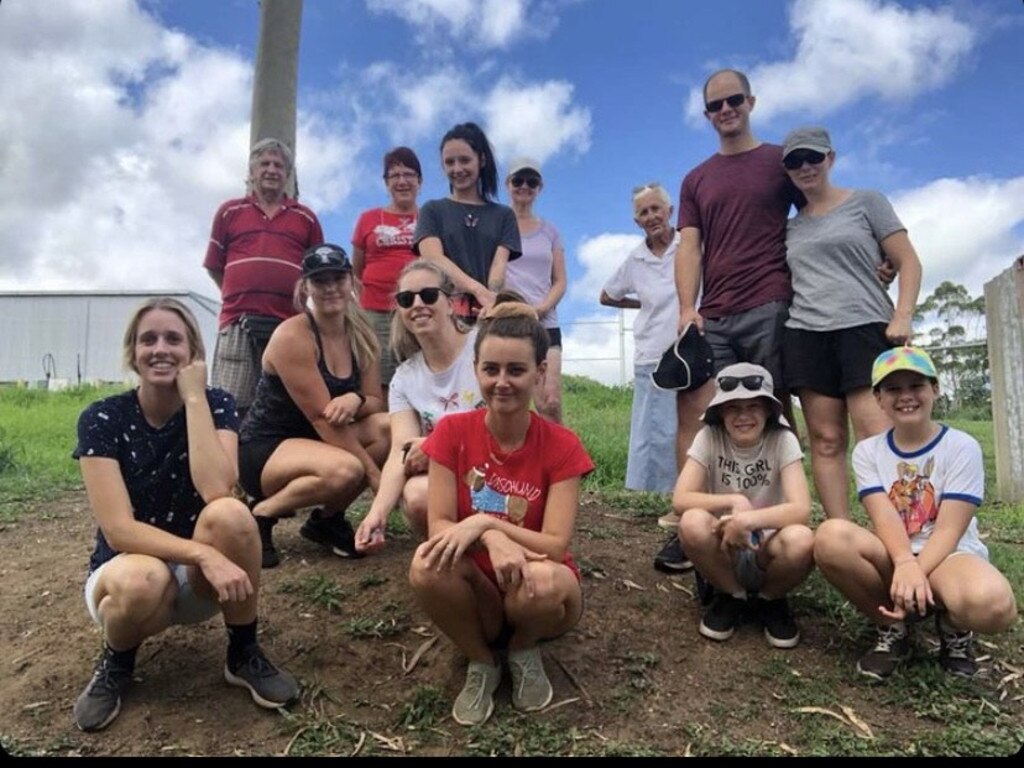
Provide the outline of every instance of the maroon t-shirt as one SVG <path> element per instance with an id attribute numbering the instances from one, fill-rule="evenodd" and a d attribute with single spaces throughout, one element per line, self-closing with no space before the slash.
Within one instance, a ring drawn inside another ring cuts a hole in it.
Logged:
<path id="1" fill-rule="evenodd" d="M 716 154 L 689 172 L 682 181 L 677 225 L 679 229 L 694 227 L 700 230 L 703 245 L 701 315 L 708 318 L 717 318 L 739 313 L 776 300 L 790 301 L 792 294 L 785 244 L 786 224 L 790 208 L 800 196 L 782 166 L 782 146 L 761 143 L 756 149 L 734 155 Z"/>
<path id="2" fill-rule="evenodd" d="M 294 286 L 300 276 L 302 256 L 307 249 L 325 242 L 321 226 L 312 210 L 294 200 L 286 199 L 272 218 L 267 216 L 258 205 L 253 196 L 224 202 L 214 216 L 210 240 L 203 265 L 206 269 L 223 273 L 221 292 L 222 304 L 218 327 L 223 328 L 245 314 L 258 314 L 286 319 L 296 313 L 293 303 Z"/>

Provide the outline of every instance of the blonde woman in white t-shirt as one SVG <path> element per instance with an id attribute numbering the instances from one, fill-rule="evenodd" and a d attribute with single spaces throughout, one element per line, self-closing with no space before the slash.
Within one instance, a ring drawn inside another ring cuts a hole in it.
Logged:
<path id="1" fill-rule="evenodd" d="M 483 405 L 473 367 L 473 333 L 457 319 L 451 299 L 456 290 L 453 280 L 439 266 L 425 259 L 418 259 L 406 265 L 399 275 L 395 297 L 396 307 L 392 321 L 391 346 L 400 363 L 395 372 L 389 391 L 391 450 L 381 471 L 380 486 L 368 512 L 356 531 L 355 540 L 357 551 L 369 553 L 383 547 L 388 518 L 393 508 L 399 504 L 414 534 L 423 539 L 426 534 L 427 474 L 428 460 L 419 447 L 441 419 L 450 414 L 474 409 Z"/>

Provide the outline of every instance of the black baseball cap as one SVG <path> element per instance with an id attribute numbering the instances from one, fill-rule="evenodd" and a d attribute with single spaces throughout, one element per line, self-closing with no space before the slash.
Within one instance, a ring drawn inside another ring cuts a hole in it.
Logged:
<path id="1" fill-rule="evenodd" d="M 344 249 L 337 245 L 326 243 L 306 250 L 302 260 L 302 277 L 306 278 L 325 272 L 352 272 L 352 265 Z"/>
<path id="2" fill-rule="evenodd" d="M 710 346 L 694 324 L 690 323 L 685 327 L 676 340 L 663 354 L 655 371 L 651 373 L 651 379 L 655 386 L 663 390 L 689 391 L 698 388 L 714 376 L 714 356 Z"/>

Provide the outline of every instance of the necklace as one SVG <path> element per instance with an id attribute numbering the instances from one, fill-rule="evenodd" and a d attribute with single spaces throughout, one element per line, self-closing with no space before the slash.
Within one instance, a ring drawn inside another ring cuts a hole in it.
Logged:
<path id="1" fill-rule="evenodd" d="M 491 459 L 498 465 L 503 466 L 508 460 L 522 445 L 517 446 L 509 451 L 502 452 L 497 442 L 487 429 L 488 452 Z M 500 460 L 496 454 L 501 454 L 505 457 Z"/>
<path id="2" fill-rule="evenodd" d="M 464 221 L 464 226 L 471 229 L 475 229 L 479 221 L 479 217 L 475 215 L 471 212 L 467 212 Z"/>

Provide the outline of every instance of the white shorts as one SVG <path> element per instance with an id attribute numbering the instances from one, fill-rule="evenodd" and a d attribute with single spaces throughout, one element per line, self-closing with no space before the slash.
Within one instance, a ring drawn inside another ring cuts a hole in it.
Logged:
<path id="1" fill-rule="evenodd" d="M 178 585 L 178 593 L 172 608 L 171 625 L 183 625 L 200 623 L 220 613 L 220 606 L 216 601 L 196 595 L 188 579 L 187 572 L 188 566 L 181 564 L 164 562 Z M 97 625 L 102 626 L 95 597 L 95 588 L 101 573 L 116 557 L 103 564 L 90 574 L 85 584 L 84 595 L 87 609 L 92 619 Z"/>

